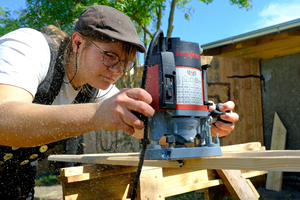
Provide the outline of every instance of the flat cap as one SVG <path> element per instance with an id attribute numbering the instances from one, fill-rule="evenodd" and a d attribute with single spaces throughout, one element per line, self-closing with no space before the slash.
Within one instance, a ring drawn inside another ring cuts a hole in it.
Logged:
<path id="1" fill-rule="evenodd" d="M 138 51 L 143 53 L 147 51 L 142 44 L 139 38 L 135 27 L 130 18 L 120 11 L 114 8 L 108 6 L 100 5 L 93 5 L 88 7 L 81 13 L 75 26 L 75 30 L 82 34 L 83 36 L 87 36 L 96 37 L 103 36 L 114 39 L 131 44 L 137 47 Z"/>

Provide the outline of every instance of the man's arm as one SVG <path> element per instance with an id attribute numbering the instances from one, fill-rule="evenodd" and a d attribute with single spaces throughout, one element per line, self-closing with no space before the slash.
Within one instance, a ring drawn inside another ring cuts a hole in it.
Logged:
<path id="1" fill-rule="evenodd" d="M 106 100 L 102 104 L 98 103 L 80 104 L 53 106 L 34 104 L 32 102 L 33 98 L 31 94 L 25 90 L 14 86 L 4 85 L 0 85 L 0 144 L 8 146 L 23 147 L 35 146 L 56 141 L 67 138 L 76 136 L 94 130 L 98 130 L 102 129 L 111 131 L 116 130 L 121 130 L 131 135 L 135 129 L 142 129 L 144 124 L 129 111 L 135 110 L 147 116 L 153 116 L 154 110 L 148 105 L 152 100 L 150 95 L 145 91 L 139 88 L 123 90 L 117 94 Z"/>

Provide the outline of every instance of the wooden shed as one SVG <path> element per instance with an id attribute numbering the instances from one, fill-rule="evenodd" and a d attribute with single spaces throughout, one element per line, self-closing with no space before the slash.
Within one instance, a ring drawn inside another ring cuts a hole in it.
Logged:
<path id="1" fill-rule="evenodd" d="M 233 100 L 236 105 L 235 111 L 240 115 L 240 121 L 236 123 L 236 128 L 229 136 L 223 139 L 223 144 L 236 144 L 254 141 L 258 141 L 265 145 L 267 149 L 270 149 L 275 111 L 277 113 L 282 123 L 287 131 L 285 149 L 294 150 L 300 149 L 300 118 L 298 114 L 300 110 L 300 19 L 296 19 L 291 21 L 268 27 L 214 42 L 202 45 L 203 50 L 202 57 L 202 64 L 210 64 L 213 66 L 208 71 L 208 82 L 209 90 L 208 94 L 217 101 Z M 288 182 L 299 182 L 300 178 L 300 174 L 290 173 L 285 173 L 284 179 Z"/>

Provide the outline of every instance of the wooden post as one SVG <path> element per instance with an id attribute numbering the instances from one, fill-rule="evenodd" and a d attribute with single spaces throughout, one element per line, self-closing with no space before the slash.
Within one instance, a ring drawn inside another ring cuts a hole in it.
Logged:
<path id="1" fill-rule="evenodd" d="M 277 114 L 275 111 L 273 128 L 272 135 L 271 146 L 271 150 L 283 150 L 285 149 L 286 141 L 286 137 L 287 131 L 284 126 Z M 281 171 L 269 171 L 267 176 L 266 189 L 270 190 L 279 191 L 281 190 L 282 186 L 282 182 L 283 172 Z"/>
<path id="2" fill-rule="evenodd" d="M 255 193 L 250 186 L 246 180 L 243 176 L 240 170 L 216 170 L 219 175 L 222 179 L 225 185 L 234 199 L 237 200 L 256 200 L 259 198 L 257 198 Z"/>
<path id="3" fill-rule="evenodd" d="M 140 176 L 139 184 L 139 188 L 137 191 L 138 195 L 137 196 L 137 200 L 164 200 L 163 183 L 163 179 L 162 168 L 152 167 L 143 167 L 143 169 Z"/>

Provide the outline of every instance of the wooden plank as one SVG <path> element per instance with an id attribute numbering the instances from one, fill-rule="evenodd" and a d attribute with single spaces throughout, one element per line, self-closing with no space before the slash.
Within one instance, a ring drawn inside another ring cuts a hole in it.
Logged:
<path id="1" fill-rule="evenodd" d="M 284 150 L 285 148 L 286 143 L 286 139 L 287 131 L 280 119 L 277 113 L 275 111 L 274 120 L 272 135 L 271 146 L 271 150 Z"/>
<path id="2" fill-rule="evenodd" d="M 183 167 L 201 169 L 238 169 L 243 170 L 274 171 L 283 171 L 300 172 L 300 150 L 274 150 L 272 151 L 255 151 L 233 152 L 224 152 L 222 156 L 208 157 L 185 159 Z M 133 166 L 137 166 L 139 161 L 138 155 L 126 156 L 111 156 L 108 154 L 96 154 L 94 155 L 52 155 L 47 159 L 54 161 L 77 162 L 86 163 L 103 164 L 118 165 Z M 174 160 L 144 160 L 144 166 L 166 167 L 179 168 L 178 161 Z"/>
<path id="3" fill-rule="evenodd" d="M 249 179 L 246 179 L 247 182 L 254 193 L 257 198 L 261 197 L 260 196 L 255 187 Z"/>
<path id="4" fill-rule="evenodd" d="M 94 179 L 99 178 L 107 177 L 108 176 L 124 174 L 137 172 L 136 171 L 137 169 L 137 167 L 123 167 L 118 169 L 110 170 L 100 171 L 92 173 L 83 173 L 79 175 L 66 176 L 62 176 L 58 177 L 58 180 L 61 182 L 68 183 L 77 182 Z"/>
<path id="5" fill-rule="evenodd" d="M 208 173 L 208 171 L 206 170 L 194 170 L 194 171 L 187 173 L 182 173 L 175 175 L 170 176 L 166 176 L 164 175 L 163 183 L 164 187 L 164 190 L 170 190 L 175 188 L 179 188 L 188 185 L 196 184 L 201 182 L 205 182 L 209 180 Z"/>
<path id="6" fill-rule="evenodd" d="M 147 199 L 152 200 L 157 200 L 155 199 L 163 200 L 165 199 L 163 189 L 164 191 L 163 182 L 162 168 L 155 168 L 151 167 L 153 168 L 144 168 L 141 173 L 139 183 L 139 188 L 137 192 L 139 194 L 137 198 L 137 200 Z"/>
<path id="7" fill-rule="evenodd" d="M 192 191 L 203 189 L 210 187 L 216 186 L 224 183 L 223 182 L 221 179 L 215 179 L 217 180 L 212 180 L 196 183 L 198 184 L 194 184 L 183 186 L 178 188 L 174 188 L 167 190 L 164 191 L 165 198 L 166 197 L 172 196 L 176 195 L 181 194 Z"/>
<path id="8" fill-rule="evenodd" d="M 268 173 L 268 171 L 247 171 L 249 172 L 244 172 L 243 175 L 245 179 L 246 177 L 246 179 L 254 177 L 263 175 Z"/>
<path id="9" fill-rule="evenodd" d="M 60 175 L 63 176 L 69 176 L 80 175 L 86 173 L 92 173 L 101 171 L 105 170 L 106 171 L 113 169 L 120 168 L 119 166 L 115 166 L 109 167 L 107 165 L 101 166 L 103 165 L 84 165 L 86 166 L 69 167 L 60 169 Z M 261 150 L 265 150 L 265 146 L 261 146 L 261 142 L 250 142 L 248 143 L 240 144 L 224 146 L 221 147 L 222 151 L 222 152 L 233 151 L 244 151 Z M 108 154 L 84 154 L 86 157 L 98 155 L 99 157 L 104 156 L 105 159 L 108 156 L 137 156 L 140 154 L 138 153 L 110 153 Z M 54 161 L 57 156 L 53 155 L 49 160 L 54 159 Z M 77 158 L 80 158 L 80 155 L 78 155 Z M 58 155 L 59 158 L 61 156 L 59 155 Z"/>
<path id="10" fill-rule="evenodd" d="M 285 150 L 286 140 L 287 131 L 284 126 L 276 112 L 275 111 L 273 129 L 272 133 L 271 146 L 271 150 Z M 282 187 L 282 182 L 283 172 L 281 171 L 269 171 L 268 176 L 267 174 L 266 189 L 270 190 L 279 191 L 280 191 Z"/>
<path id="11" fill-rule="evenodd" d="M 222 179 L 226 187 L 229 191 L 232 196 L 235 200 L 256 200 L 258 199 L 250 186 L 245 179 L 240 171 L 241 170 L 217 170 L 217 172 Z"/>
<path id="12" fill-rule="evenodd" d="M 88 200 L 101 199 L 110 200 L 123 199 L 128 196 L 127 192 L 128 192 L 129 185 L 134 181 L 135 173 L 130 173 L 128 174 L 124 174 L 113 176 L 104 177 L 100 178 L 77 182 L 69 183 L 63 183 L 63 191 L 64 199 L 73 200 Z"/>
<path id="13" fill-rule="evenodd" d="M 80 175 L 86 173 L 91 173 L 105 171 L 113 170 L 118 169 L 122 169 L 125 167 L 123 166 L 117 166 L 99 165 L 86 165 L 82 166 L 70 167 L 65 168 L 61 168 L 60 171 L 60 176 L 69 176 Z"/>
<path id="14" fill-rule="evenodd" d="M 244 151 L 261 150 L 265 150 L 265 147 L 260 145 L 262 144 L 259 142 L 248 142 L 250 143 L 238 144 L 225 146 L 221 147 L 222 151 L 222 152 L 233 151 Z"/>

